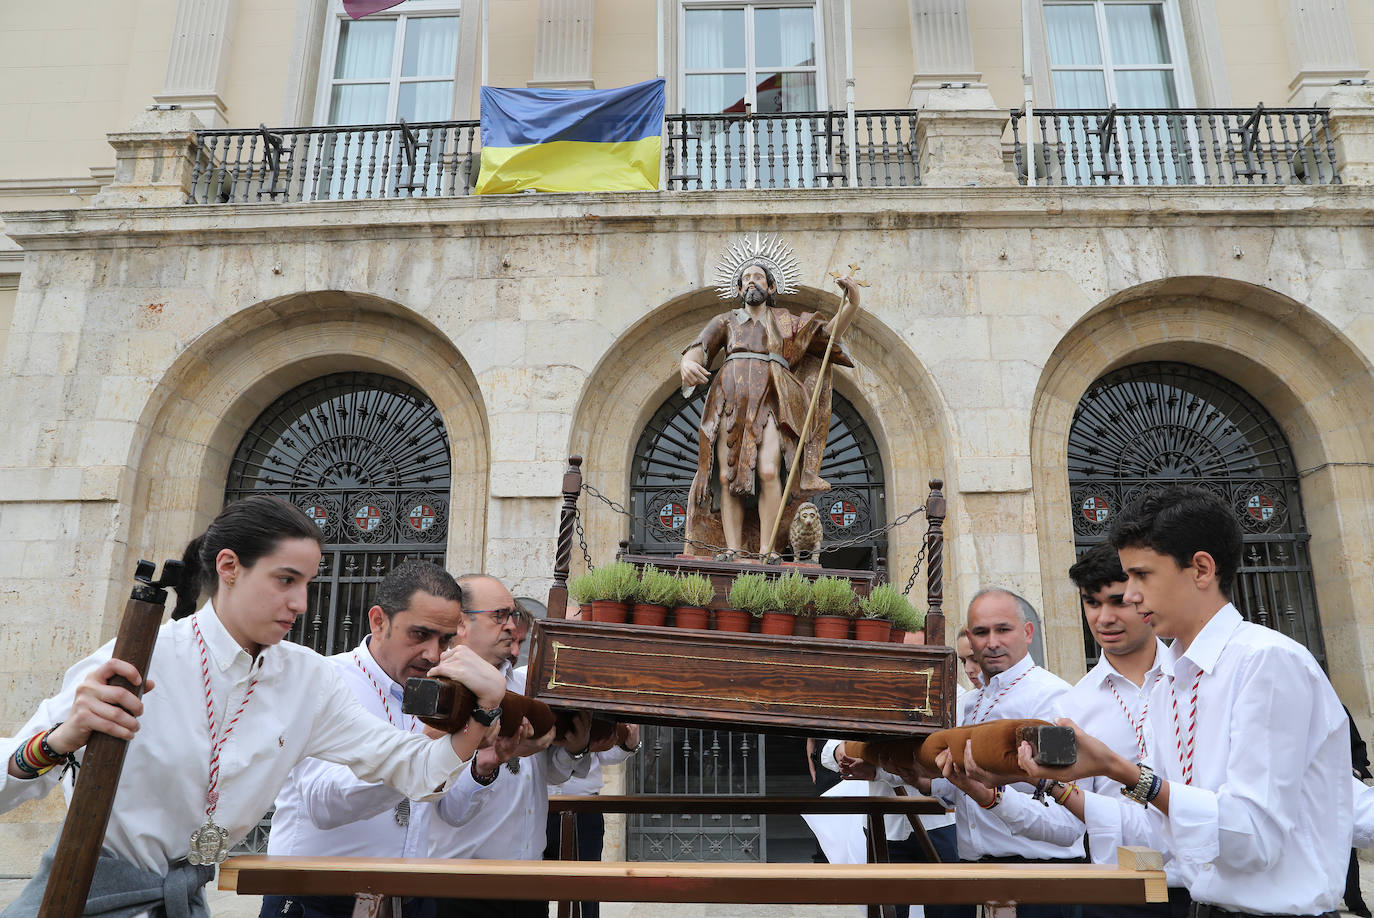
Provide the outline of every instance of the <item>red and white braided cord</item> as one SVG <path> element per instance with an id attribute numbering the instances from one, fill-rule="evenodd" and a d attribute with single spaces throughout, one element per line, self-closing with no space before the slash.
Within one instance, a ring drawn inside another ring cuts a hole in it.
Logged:
<path id="1" fill-rule="evenodd" d="M 1035 668 L 1033 663 L 1028 669 L 1005 686 L 994 696 L 984 717 L 991 715 L 998 701 L 1013 687 Z M 981 687 L 976 701 L 970 723 L 975 724 L 983 722 L 979 715 L 986 687 Z"/>
<path id="2" fill-rule="evenodd" d="M 223 734 L 219 736 L 215 723 L 213 700 L 209 673 L 208 650 L 197 620 L 193 619 L 193 630 L 197 639 L 205 694 L 207 715 L 211 745 L 209 780 L 207 790 L 207 819 L 213 816 L 218 800 L 218 782 L 221 752 L 224 745 L 246 706 L 254 691 L 257 681 L 256 675 L 251 680 L 240 706 L 226 726 Z"/>
<path id="3" fill-rule="evenodd" d="M 1190 715 L 1187 733 L 1187 739 L 1185 744 L 1179 716 L 1177 700 L 1173 684 L 1170 685 L 1171 700 L 1176 734 L 1176 741 L 1183 782 L 1186 786 L 1191 783 L 1195 745 L 1198 691 L 1203 672 L 1199 671 L 1190 691 Z"/>
<path id="4" fill-rule="evenodd" d="M 352 655 L 355 663 L 374 687 L 382 704 L 388 723 L 399 728 L 412 732 L 417 721 L 416 717 L 411 717 L 408 723 L 397 725 L 393 719 L 388 699 L 385 693 L 372 675 L 368 670 L 355 649 Z M 405 720 L 403 713 L 403 721 Z"/>
<path id="5" fill-rule="evenodd" d="M 1115 688 L 1111 681 L 1107 680 L 1108 685 L 1136 735 L 1139 758 L 1143 761 L 1146 756 L 1146 748 L 1143 727 L 1149 708 L 1151 690 L 1162 674 L 1157 672 L 1155 678 L 1148 687 L 1145 687 L 1145 700 L 1138 719 L 1132 716 L 1128 707 Z"/>

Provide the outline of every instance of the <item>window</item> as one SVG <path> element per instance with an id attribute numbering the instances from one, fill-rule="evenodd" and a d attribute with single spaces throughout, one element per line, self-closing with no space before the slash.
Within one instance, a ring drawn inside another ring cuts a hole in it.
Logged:
<path id="1" fill-rule="evenodd" d="M 1091 171 L 1091 182 L 1086 175 L 1074 175 L 1074 183 L 1143 184 L 1171 184 L 1188 181 L 1196 165 L 1188 159 L 1191 126 L 1175 110 L 1193 104 L 1181 38 L 1181 27 L 1173 0 L 1059 0 L 1045 3 L 1044 13 L 1055 108 L 1156 110 L 1148 114 L 1089 120 L 1059 118 L 1055 125 L 1057 136 L 1072 149 L 1082 149 L 1085 155 L 1064 164 L 1065 172 Z"/>
<path id="2" fill-rule="evenodd" d="M 690 113 L 744 113 L 746 104 L 757 114 L 815 111 L 823 94 L 818 54 L 816 7 L 812 4 L 772 4 L 700 5 L 688 2 L 682 6 L 682 59 L 681 107 Z"/>
<path id="3" fill-rule="evenodd" d="M 335 12 L 335 28 L 325 54 L 316 122 L 334 125 L 391 123 L 401 120 L 411 123 L 449 119 L 452 113 L 458 52 L 459 16 L 453 5 L 411 0 L 397 15 L 375 15 L 359 20 L 349 20 L 338 7 Z"/>
<path id="4" fill-rule="evenodd" d="M 1045 15 L 1055 106 L 1062 108 L 1104 108 L 1115 105 L 1125 108 L 1175 108 L 1181 104 L 1180 55 L 1176 40 L 1179 30 L 1171 7 L 1162 2 L 1125 2 L 1121 0 L 1073 0 L 1045 4 Z"/>

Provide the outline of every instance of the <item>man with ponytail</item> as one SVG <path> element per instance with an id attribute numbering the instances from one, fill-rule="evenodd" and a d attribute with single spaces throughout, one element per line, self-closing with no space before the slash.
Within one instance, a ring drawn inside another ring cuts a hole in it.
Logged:
<path id="1" fill-rule="evenodd" d="M 360 706 L 334 665 L 307 648 L 283 640 L 307 606 L 307 586 L 319 568 L 321 537 L 313 522 L 291 503 L 275 496 L 255 495 L 228 506 L 186 550 L 186 588 L 179 594 L 174 617 L 159 630 L 143 699 L 107 683 L 116 674 L 138 685 L 144 677 L 125 662 L 111 659 L 113 641 L 69 669 L 59 693 L 43 702 L 17 735 L 0 741 L 9 765 L 0 776 L 0 812 L 50 792 L 60 779 L 50 763 L 30 761 L 29 749 L 78 758 L 93 731 L 130 741 L 105 838 L 82 841 L 103 847 L 85 914 L 127 918 L 156 909 L 200 918 L 207 915 L 203 890 L 219 860 L 259 822 L 295 765 L 309 756 L 344 765 L 363 781 L 382 782 L 417 802 L 439 799 L 488 737 L 488 729 L 475 724 L 449 738 L 432 739 L 387 725 Z M 445 653 L 430 671 L 466 684 L 486 707 L 498 706 L 506 688 L 499 671 L 461 646 Z M 50 848 L 36 874 L 2 918 L 36 915 L 53 857 Z M 201 589 L 208 588 L 212 598 L 196 609 Z"/>

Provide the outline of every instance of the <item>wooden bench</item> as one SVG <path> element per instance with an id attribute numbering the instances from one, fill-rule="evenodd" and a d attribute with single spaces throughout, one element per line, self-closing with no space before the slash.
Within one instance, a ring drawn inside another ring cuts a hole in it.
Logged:
<path id="1" fill-rule="evenodd" d="M 1155 851 L 1142 859 L 1124 848 L 1121 866 L 1010 864 L 868 864 L 864 865 L 386 859 L 248 856 L 228 859 L 219 870 L 219 888 L 245 894 L 340 895 L 349 891 L 387 896 L 465 897 L 534 900 L 586 899 L 607 902 L 663 902 L 787 904 L 996 904 L 1027 903 L 1136 904 L 1167 901 L 1166 881 Z"/>

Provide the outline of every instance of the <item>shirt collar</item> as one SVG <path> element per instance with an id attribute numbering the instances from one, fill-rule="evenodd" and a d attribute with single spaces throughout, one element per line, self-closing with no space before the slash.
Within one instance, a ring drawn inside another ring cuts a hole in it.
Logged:
<path id="1" fill-rule="evenodd" d="M 1234 605 L 1228 602 L 1204 625 L 1187 649 L 1180 657 L 1189 659 L 1202 672 L 1211 672 L 1218 660 L 1220 655 L 1233 633 L 1244 620 Z"/>
<path id="2" fill-rule="evenodd" d="M 254 663 L 253 657 L 244 650 L 227 630 L 213 606 L 212 601 L 207 601 L 195 615 L 196 622 L 204 639 L 207 650 L 218 671 L 225 672 L 240 662 L 250 669 Z M 264 648 L 263 653 L 259 655 L 259 662 L 263 655 L 272 648 Z"/>
<path id="3" fill-rule="evenodd" d="M 1099 660 L 1098 664 L 1089 672 L 1087 678 L 1091 680 L 1089 684 L 1102 688 L 1114 674 L 1129 683 L 1131 681 L 1123 675 L 1112 665 L 1109 655 L 1104 652 Z M 1168 649 L 1157 636 L 1155 642 L 1156 652 L 1154 662 L 1145 675 L 1144 687 L 1148 689 L 1151 683 L 1151 674 L 1161 670 L 1163 662 L 1166 658 Z"/>
<path id="4" fill-rule="evenodd" d="M 1022 675 L 1035 665 L 1029 651 L 1018 663 L 1003 672 L 993 675 L 988 681 L 988 689 L 999 688 Z"/>
<path id="5" fill-rule="evenodd" d="M 363 670 L 375 680 L 379 686 L 384 686 L 389 693 L 399 697 L 404 693 L 402 687 L 392 679 L 382 668 L 370 651 L 371 634 L 367 634 L 355 650 L 356 658 L 361 662 Z"/>

